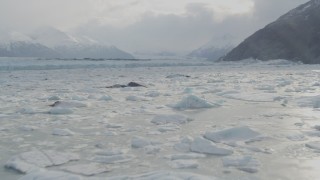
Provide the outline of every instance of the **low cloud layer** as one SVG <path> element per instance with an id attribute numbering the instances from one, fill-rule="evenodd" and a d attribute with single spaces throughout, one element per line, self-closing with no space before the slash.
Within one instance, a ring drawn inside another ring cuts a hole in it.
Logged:
<path id="1" fill-rule="evenodd" d="M 308 0 L 202 0 L 198 1 L 192 0 L 125 0 L 121 1 L 97 0 L 70 0 L 66 1 L 60 0 L 30 0 L 26 1 L 18 0 L 1 0 L 0 5 L 0 24 L 1 22 L 0 32 L 18 31 L 19 32 L 29 32 L 38 27 L 43 26 L 52 26 L 64 30 L 71 31 L 74 33 L 91 37 L 105 43 L 113 44 L 121 48 L 131 52 L 138 51 L 145 51 L 155 52 L 164 51 L 187 52 L 204 44 L 212 38 L 218 37 L 227 34 L 231 34 L 239 39 L 244 38 L 258 29 L 271 22 L 289 10 Z"/>

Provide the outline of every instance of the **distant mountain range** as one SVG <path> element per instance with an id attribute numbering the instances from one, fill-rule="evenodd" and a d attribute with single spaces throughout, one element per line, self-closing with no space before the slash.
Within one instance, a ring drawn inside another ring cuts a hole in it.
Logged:
<path id="1" fill-rule="evenodd" d="M 208 43 L 201 47 L 193 51 L 189 54 L 187 55 L 190 57 L 195 57 L 202 58 L 215 61 L 219 59 L 220 57 L 224 56 L 229 52 L 235 47 L 237 43 L 236 38 L 231 35 L 225 35 L 223 36 L 218 38 L 214 38 L 209 41 Z"/>
<path id="2" fill-rule="evenodd" d="M 28 35 L 16 32 L 11 32 L 7 37 L 0 39 L 0 57 L 32 57 L 55 58 L 93 58 L 116 59 L 133 59 L 134 57 L 130 54 L 117 48 L 117 47 L 109 45 L 101 44 L 94 40 L 87 37 L 80 37 L 72 36 L 66 33 L 51 27 L 44 27 L 39 29 Z"/>
<path id="3" fill-rule="evenodd" d="M 290 11 L 286 14 L 280 17 L 279 19 L 253 34 L 241 43 L 223 58 L 223 60 L 230 61 L 236 61 L 251 58 L 262 60 L 279 59 L 284 59 L 294 61 L 300 61 L 309 64 L 320 64 L 320 0 L 312 0 Z"/>

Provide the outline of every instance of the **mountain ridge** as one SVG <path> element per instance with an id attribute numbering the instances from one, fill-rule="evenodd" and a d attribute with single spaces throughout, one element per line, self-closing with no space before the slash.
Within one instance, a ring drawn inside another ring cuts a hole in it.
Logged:
<path id="1" fill-rule="evenodd" d="M 87 37 L 75 37 L 66 33 L 51 27 L 45 27 L 35 31 L 29 35 L 24 34 L 16 32 L 11 33 L 0 42 L 0 57 L 30 57 L 53 58 L 94 58 L 117 59 L 133 59 L 134 57 L 130 54 L 113 46 L 109 45 L 101 44 L 94 40 Z"/>
<path id="2" fill-rule="evenodd" d="M 224 57 L 222 59 L 226 61 L 235 61 L 252 58 L 261 60 L 284 59 L 294 61 L 300 61 L 307 64 L 320 64 L 320 0 L 312 0 L 303 4 L 281 16 L 275 21 L 269 24 L 262 29 L 259 30 L 247 38 Z"/>

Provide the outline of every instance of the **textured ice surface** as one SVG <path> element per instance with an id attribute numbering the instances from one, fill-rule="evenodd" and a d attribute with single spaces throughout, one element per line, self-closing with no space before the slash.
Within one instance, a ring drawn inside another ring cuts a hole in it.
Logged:
<path id="1" fill-rule="evenodd" d="M 11 168 L 23 173 L 27 173 L 32 171 L 33 170 L 52 166 L 56 166 L 64 164 L 70 161 L 79 160 L 79 156 L 77 154 L 71 153 L 63 153 L 50 150 L 46 150 L 42 151 L 38 150 L 33 150 L 35 151 L 26 152 L 19 155 L 13 157 L 7 162 L 5 166 L 8 168 Z"/>
<path id="2" fill-rule="evenodd" d="M 158 115 L 154 117 L 151 121 L 153 123 L 158 125 L 171 123 L 176 124 L 185 124 L 193 119 L 187 117 L 183 115 L 180 115 L 176 114 L 174 115 Z"/>
<path id="3" fill-rule="evenodd" d="M 306 144 L 306 147 L 313 149 L 318 150 L 320 151 L 320 141 L 313 141 L 315 142 L 310 142 Z"/>
<path id="4" fill-rule="evenodd" d="M 317 143 L 320 133 L 318 126 L 320 114 L 317 101 L 320 91 L 318 84 L 320 76 L 320 65 L 295 65 L 253 61 L 247 62 L 227 62 L 215 63 L 199 60 L 187 60 L 113 61 L 25 60 L 6 59 L 0 58 L 0 143 L 0 165 L 9 167 L 0 169 L 1 179 L 37 178 L 70 179 L 146 179 L 218 179 L 259 179 L 263 180 L 276 179 L 318 179 L 320 170 Z M 57 158 L 52 154 L 48 154 L 54 161 L 41 153 L 37 153 L 31 158 L 21 159 L 20 154 L 36 150 L 77 153 L 82 158 L 78 160 L 59 165 L 52 165 L 66 162 L 66 158 Z M 124 84 L 128 82 L 143 82 L 147 88 L 135 88 L 107 89 L 105 85 Z M 169 108 L 167 104 L 176 104 L 189 96 L 197 96 L 189 103 L 182 103 L 182 109 Z M 54 129 L 67 129 L 73 132 L 60 133 L 53 134 Z M 208 153 L 234 152 L 226 156 L 208 154 Z M 218 108 L 202 108 L 203 102 Z M 126 101 L 129 96 L 137 97 L 136 101 Z M 27 173 L 26 176 L 10 169 L 14 169 Z M 56 101 L 64 102 L 52 107 Z M 228 161 L 229 166 L 224 166 L 223 161 Z M 181 74 L 175 77 L 167 78 L 167 76 Z M 20 69 L 34 69 L 27 72 Z M 74 134 L 70 136 L 60 136 L 63 134 Z"/>
<path id="5" fill-rule="evenodd" d="M 215 155 L 229 155 L 233 153 L 233 152 L 234 151 L 223 148 L 218 147 L 217 145 L 212 142 L 201 137 L 197 137 L 192 143 L 190 149 L 193 152 L 206 154 Z"/>
<path id="6" fill-rule="evenodd" d="M 224 167 L 235 167 L 239 169 L 240 170 L 251 173 L 255 173 L 258 172 L 258 168 L 260 165 L 260 163 L 254 158 L 250 156 L 246 156 L 240 157 L 235 156 L 233 157 L 225 157 L 222 159 Z"/>
<path id="7" fill-rule="evenodd" d="M 176 104 L 172 105 L 170 105 L 170 107 L 181 110 L 190 109 L 196 109 L 209 108 L 217 107 L 221 106 L 218 104 L 214 104 L 209 102 L 204 99 L 198 97 L 194 95 L 190 95 L 185 97 L 182 100 Z"/>
<path id="8" fill-rule="evenodd" d="M 61 169 L 68 172 L 83 175 L 88 176 L 92 176 L 94 175 L 103 173 L 111 171 L 111 170 L 108 166 L 101 164 L 95 163 L 92 163 L 88 164 L 83 164 L 67 166 L 62 168 Z"/>
<path id="9" fill-rule="evenodd" d="M 206 132 L 204 137 L 212 141 L 217 142 L 231 142 L 244 141 L 248 141 L 253 140 L 261 136 L 261 134 L 249 128 L 249 127 L 244 126 L 242 127 L 238 127 L 227 129 L 220 131 Z"/>
<path id="10" fill-rule="evenodd" d="M 53 129 L 52 134 L 52 135 L 59 136 L 71 136 L 75 134 L 75 133 L 68 129 L 64 129 L 57 128 Z"/>

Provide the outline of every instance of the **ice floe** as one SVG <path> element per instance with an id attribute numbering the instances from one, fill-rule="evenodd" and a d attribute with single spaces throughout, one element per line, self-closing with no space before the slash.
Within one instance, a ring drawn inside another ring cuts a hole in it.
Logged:
<path id="1" fill-rule="evenodd" d="M 153 123 L 159 125 L 171 123 L 176 124 L 185 124 L 191 121 L 192 121 L 192 119 L 187 117 L 187 116 L 175 114 L 171 115 L 158 115 L 154 117 L 151 121 L 151 123 Z"/>
<path id="2" fill-rule="evenodd" d="M 193 169 L 198 168 L 199 164 L 196 160 L 174 160 L 170 162 L 170 166 L 173 168 L 178 169 Z"/>
<path id="3" fill-rule="evenodd" d="M 91 159 L 91 160 L 95 162 L 108 164 L 123 163 L 128 162 L 135 158 L 135 156 L 127 154 L 118 154 L 120 155 L 115 155 L 107 156 L 97 155 Z"/>
<path id="4" fill-rule="evenodd" d="M 229 155 L 233 153 L 233 151 L 228 149 L 218 147 L 217 145 L 210 141 L 201 137 L 197 137 L 199 138 L 195 138 L 195 139 L 191 144 L 190 150 L 193 152 L 206 154 L 215 155 Z"/>
<path id="5" fill-rule="evenodd" d="M 53 107 L 49 112 L 49 114 L 57 115 L 61 115 L 72 114 L 73 112 L 73 110 L 68 108 L 57 107 Z"/>
<path id="6" fill-rule="evenodd" d="M 133 137 L 131 141 L 131 147 L 134 148 L 143 148 L 147 146 L 154 145 L 156 145 L 161 144 L 159 142 L 151 140 L 141 137 L 135 136 L 137 137 Z"/>
<path id="7" fill-rule="evenodd" d="M 180 126 L 179 126 L 175 124 L 164 124 L 166 125 L 161 125 L 158 127 L 158 131 L 163 132 L 161 133 L 167 132 L 180 130 Z"/>
<path id="8" fill-rule="evenodd" d="M 194 159 L 205 158 L 206 156 L 205 154 L 191 153 L 187 153 L 183 154 L 175 154 L 167 156 L 165 157 L 171 160 L 183 160 Z"/>
<path id="9" fill-rule="evenodd" d="M 306 147 L 316 150 L 320 151 L 320 141 L 315 141 L 307 143 L 306 142 Z"/>
<path id="10" fill-rule="evenodd" d="M 68 172 L 77 174 L 87 176 L 91 176 L 107 172 L 111 171 L 111 168 L 103 164 L 95 163 L 91 163 L 87 164 L 82 164 L 66 166 L 60 169 Z"/>
<path id="11" fill-rule="evenodd" d="M 72 161 L 79 160 L 79 156 L 76 154 L 72 153 L 68 153 L 58 152 L 51 150 L 34 150 L 32 151 L 26 152 L 13 157 L 9 160 L 7 162 L 5 166 L 23 173 L 27 173 L 37 169 L 53 166 L 56 166 L 64 164 L 70 161 Z"/>
<path id="12" fill-rule="evenodd" d="M 189 136 L 183 136 L 185 137 L 181 137 L 180 142 L 176 143 L 174 146 L 175 149 L 182 152 L 188 152 L 190 151 L 191 143 L 193 142 L 193 138 Z"/>
<path id="13" fill-rule="evenodd" d="M 107 95 L 104 95 L 100 97 L 99 100 L 102 101 L 111 101 L 113 98 L 111 96 Z"/>
<path id="14" fill-rule="evenodd" d="M 320 108 L 320 95 L 316 96 L 304 97 L 297 99 L 297 102 L 298 106 L 303 107 L 318 108 Z"/>
<path id="15" fill-rule="evenodd" d="M 186 172 L 176 172 L 158 171 L 154 171 L 156 172 L 151 172 L 143 174 L 131 175 L 112 176 L 107 178 L 109 180 L 129 180 L 127 179 L 134 180 L 188 180 L 216 180 L 218 179 L 212 176 L 211 177 L 192 173 Z M 56 171 L 50 171 L 43 170 L 39 171 L 36 171 L 24 176 L 18 180 L 27 180 L 44 179 L 49 180 L 54 179 L 69 180 L 102 180 L 106 178 L 90 177 L 85 177 L 68 173 Z"/>
<path id="16" fill-rule="evenodd" d="M 66 180 L 85 180 L 86 178 L 81 177 L 81 176 L 68 173 L 56 171 L 39 170 L 37 171 L 33 171 L 33 172 L 26 175 L 20 178 L 19 180 L 36 180 L 34 179 L 43 180 L 53 180 L 57 179 Z"/>
<path id="17" fill-rule="evenodd" d="M 189 95 L 185 97 L 182 100 L 176 104 L 172 105 L 169 105 L 169 107 L 171 107 L 175 109 L 181 110 L 192 109 L 198 109 L 207 108 L 220 107 L 221 105 L 222 104 L 215 103 L 211 103 L 204 99 L 198 97 L 194 95 Z"/>
<path id="18" fill-rule="evenodd" d="M 262 137 L 262 135 L 260 133 L 253 130 L 246 126 L 242 126 L 244 127 L 236 127 L 227 129 L 220 131 L 218 131 L 206 132 L 204 136 L 205 138 L 210 140 L 214 142 L 220 142 L 231 143 L 239 141 L 246 142 L 248 142 L 261 139 Z"/>
<path id="19" fill-rule="evenodd" d="M 68 129 L 55 128 L 54 130 L 53 128 L 52 135 L 59 136 L 73 136 L 75 133 L 72 131 Z"/>
<path id="20" fill-rule="evenodd" d="M 224 167 L 234 167 L 240 170 L 250 173 L 254 173 L 258 172 L 258 167 L 259 169 L 260 164 L 256 159 L 250 156 L 233 156 L 229 157 L 225 157 L 222 159 Z"/>

